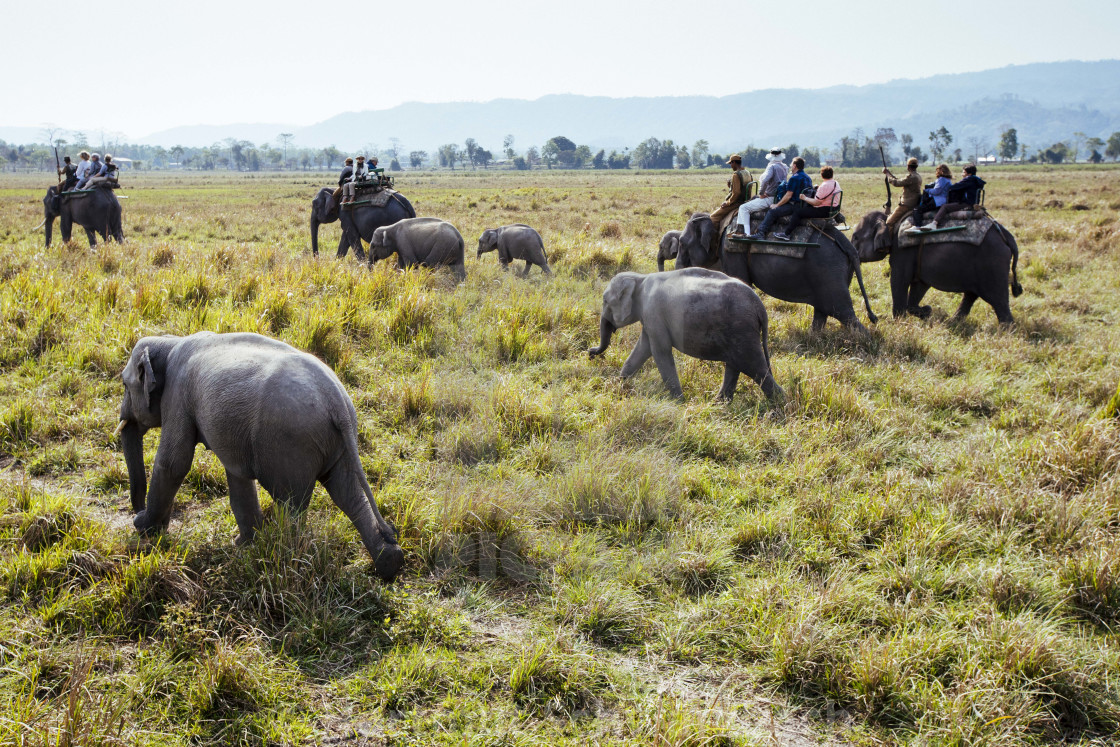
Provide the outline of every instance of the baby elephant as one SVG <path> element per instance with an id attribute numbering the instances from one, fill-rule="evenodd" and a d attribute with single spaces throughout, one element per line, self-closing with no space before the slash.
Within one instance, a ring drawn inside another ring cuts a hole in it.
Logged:
<path id="1" fill-rule="evenodd" d="M 198 442 L 214 452 L 225 468 L 232 511 L 240 531 L 238 543 L 250 542 L 263 519 L 258 500 L 256 482 L 295 512 L 306 510 L 317 480 L 352 521 L 374 561 L 376 575 L 385 580 L 396 578 L 403 564 L 403 553 L 393 528 L 382 518 L 364 472 L 357 447 L 357 416 L 351 400 L 333 371 L 315 357 L 276 340 L 256 334 L 199 332 L 186 337 L 144 337 L 136 344 L 122 375 L 124 390 L 118 430 L 127 467 L 136 528 L 143 533 L 165 529 L 171 519 L 174 497 L 191 467 Z M 162 429 L 148 485 L 143 450 L 144 433 L 153 428 Z"/>
<path id="2" fill-rule="evenodd" d="M 642 334 L 622 369 L 622 378 L 634 376 L 651 354 L 671 395 L 679 400 L 683 395 L 672 353 L 675 348 L 695 358 L 725 362 L 723 383 L 718 395 L 720 399 L 732 400 L 740 373 L 745 373 L 757 382 L 771 401 L 784 397 L 772 374 L 767 346 L 768 322 L 766 310 L 756 293 L 744 283 L 720 273 L 700 268 L 689 269 L 645 275 L 631 272 L 620 273 L 613 278 L 604 292 L 600 328 L 601 344 L 589 350 L 590 357 L 600 355 L 608 348 L 613 331 L 636 322 L 642 322 Z"/>
<path id="3" fill-rule="evenodd" d="M 487 252 L 497 250 L 499 262 L 503 270 L 507 270 L 511 261 L 522 259 L 526 262 L 521 276 L 526 277 L 534 264 L 540 267 L 546 275 L 551 273 L 540 234 L 530 226 L 523 224 L 513 224 L 485 230 L 479 238 L 477 257 Z"/>
<path id="4" fill-rule="evenodd" d="M 450 267 L 459 281 L 465 280 L 464 241 L 460 233 L 452 224 L 437 218 L 427 217 L 403 219 L 393 224 L 375 229 L 370 243 L 369 262 L 370 266 L 379 259 L 386 259 L 394 253 L 398 254 L 398 268 L 403 269 L 416 265 L 431 267 L 446 266 Z"/>
<path id="5" fill-rule="evenodd" d="M 671 261 L 675 261 L 679 251 L 680 239 L 682 232 L 681 230 L 670 230 L 664 234 L 659 243 L 659 249 L 657 257 L 658 272 L 664 271 L 664 265 L 667 260 Z"/>

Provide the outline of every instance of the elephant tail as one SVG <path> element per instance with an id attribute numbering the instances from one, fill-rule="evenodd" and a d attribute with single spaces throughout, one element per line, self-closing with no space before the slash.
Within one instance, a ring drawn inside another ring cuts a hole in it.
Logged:
<path id="1" fill-rule="evenodd" d="M 1019 257 L 1019 251 L 1016 240 L 1012 234 L 998 222 L 994 222 L 994 225 L 998 227 L 1001 233 L 1012 252 L 1011 281 L 1011 289 L 1013 297 L 1018 297 L 1023 294 L 1023 289 L 1017 278 L 1017 265 Z"/>
<path id="2" fill-rule="evenodd" d="M 828 235 L 844 253 L 848 259 L 849 267 L 855 274 L 868 315 L 869 321 L 873 324 L 877 324 L 878 319 L 872 310 L 865 288 L 861 270 L 861 264 L 858 253 L 846 237 L 835 228 L 831 228 Z"/>

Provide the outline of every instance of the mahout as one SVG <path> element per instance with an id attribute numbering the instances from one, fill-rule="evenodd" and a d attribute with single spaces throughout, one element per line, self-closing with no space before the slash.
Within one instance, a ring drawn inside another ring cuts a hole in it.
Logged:
<path id="1" fill-rule="evenodd" d="M 44 198 L 45 245 L 49 247 L 52 241 L 54 219 L 59 218 L 62 241 L 70 242 L 74 224 L 81 226 L 85 231 L 91 247 L 97 244 L 95 233 L 99 233 L 106 242 L 111 238 L 119 242 L 124 241 L 121 204 L 109 186 L 103 186 L 87 192 L 68 192 L 60 195 L 56 186 L 50 186 Z"/>
<path id="2" fill-rule="evenodd" d="M 621 376 L 629 379 L 652 356 L 671 395 L 679 400 L 683 395 L 672 354 L 673 348 L 701 360 L 721 361 L 725 364 L 723 383 L 718 394 L 719 399 L 732 400 L 740 373 L 750 376 L 771 400 L 782 398 L 784 393 L 773 377 L 768 349 L 768 319 L 766 310 L 757 294 L 746 285 L 721 273 L 700 268 L 693 268 L 665 273 L 642 274 L 631 272 L 618 273 L 604 290 L 600 326 L 600 344 L 588 351 L 591 358 L 606 352 L 615 331 L 636 322 L 642 323 L 642 333 L 622 369 Z"/>
<path id="3" fill-rule="evenodd" d="M 238 544 L 251 541 L 263 519 L 254 481 L 297 514 L 305 510 L 318 480 L 357 528 L 381 579 L 391 580 L 399 574 L 404 559 L 394 529 L 381 517 L 358 454 L 356 410 L 340 381 L 325 363 L 280 341 L 256 334 L 199 332 L 188 336 L 144 337 L 137 342 L 122 373 L 124 389 L 118 429 L 128 471 L 135 526 L 142 534 L 167 529 L 175 495 L 190 469 L 198 442 L 213 451 L 225 469 L 233 513 L 239 529 Z M 143 437 L 150 428 L 162 429 L 148 485 L 144 464 Z"/>
<path id="4" fill-rule="evenodd" d="M 370 241 L 369 260 L 370 267 L 378 260 L 387 258 L 396 252 L 398 259 L 398 269 L 404 269 L 414 266 L 436 267 L 448 266 L 459 281 L 466 280 L 464 241 L 459 231 L 449 222 L 434 217 L 419 217 L 401 220 L 389 226 L 378 227 L 373 233 Z"/>
<path id="5" fill-rule="evenodd" d="M 521 276 L 526 277 L 533 265 L 539 266 L 545 274 L 552 274 L 546 256 L 543 240 L 538 231 L 525 224 L 517 223 L 484 230 L 479 239 L 476 258 L 481 258 L 482 254 L 496 250 L 500 267 L 507 272 L 510 263 L 515 260 L 525 260 L 525 266 Z"/>
<path id="6" fill-rule="evenodd" d="M 982 299 L 992 307 L 1000 323 L 1009 324 L 1014 321 L 1009 304 L 1009 279 L 1012 294 L 1017 297 L 1023 292 L 1017 278 L 1018 247 L 1013 233 L 978 210 L 975 217 L 959 218 L 953 222 L 966 224 L 966 230 L 957 233 L 921 234 L 911 237 L 899 236 L 897 229 L 889 235 L 885 225 L 886 213 L 874 211 L 862 217 L 853 232 L 852 240 L 862 262 L 875 262 L 889 257 L 892 310 L 896 318 L 909 314 L 922 318 L 930 316 L 931 307 L 920 304 L 929 288 L 964 295 L 954 318 L 966 318 L 977 299 Z M 975 243 L 969 243 L 956 237 L 970 238 Z M 917 245 L 904 246 L 912 241 Z"/>
<path id="7" fill-rule="evenodd" d="M 676 263 L 677 269 L 692 267 L 712 267 L 759 289 L 768 295 L 787 302 L 809 304 L 814 310 L 812 329 L 819 332 L 830 317 L 849 327 L 866 332 L 865 328 L 856 317 L 849 289 L 853 274 L 857 279 L 869 318 L 872 323 L 877 322 L 865 290 L 858 256 L 855 249 L 845 236 L 831 224 L 817 230 L 802 226 L 802 231 L 812 230 L 812 241 L 820 246 L 806 247 L 802 257 L 758 252 L 766 246 L 732 241 L 725 235 L 720 237 L 719 254 L 713 258 L 714 226 L 706 213 L 694 213 L 682 231 Z"/>

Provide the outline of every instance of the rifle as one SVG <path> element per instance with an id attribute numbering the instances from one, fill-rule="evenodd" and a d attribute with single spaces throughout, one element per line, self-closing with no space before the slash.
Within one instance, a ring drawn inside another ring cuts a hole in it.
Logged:
<path id="1" fill-rule="evenodd" d="M 57 190 L 60 195 L 62 191 L 61 167 L 57 150 L 57 146 L 55 144 L 54 148 L 54 152 L 56 160 L 56 172 L 58 180 L 58 185 Z"/>
<path id="2" fill-rule="evenodd" d="M 884 182 L 886 189 L 887 198 L 884 207 L 886 213 L 890 214 L 892 202 L 890 184 L 888 175 L 884 174 Z M 879 148 L 884 169 L 888 169 L 889 168 L 886 161 L 883 147 L 880 143 Z"/>

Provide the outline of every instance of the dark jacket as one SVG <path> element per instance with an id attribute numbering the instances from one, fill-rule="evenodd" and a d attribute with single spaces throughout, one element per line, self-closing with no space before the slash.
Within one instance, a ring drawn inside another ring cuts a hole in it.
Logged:
<path id="1" fill-rule="evenodd" d="M 984 188 L 986 182 L 975 175 L 969 175 L 957 183 L 950 185 L 948 196 L 948 202 L 975 205 L 978 199 L 979 191 Z"/>
<path id="2" fill-rule="evenodd" d="M 343 168 L 340 174 L 338 182 L 338 186 L 341 187 L 345 183 L 350 180 L 353 173 L 353 167 L 348 165 Z"/>
<path id="3" fill-rule="evenodd" d="M 803 171 L 798 171 L 779 184 L 774 197 L 774 204 L 778 203 L 784 196 L 786 192 L 793 192 L 789 204 L 798 205 L 798 199 L 801 193 L 812 186 L 812 179 Z"/>
<path id="4" fill-rule="evenodd" d="M 88 174 L 90 178 L 101 176 L 105 176 L 107 172 L 107 168 L 106 164 L 103 160 L 99 160 L 96 162 L 91 162 L 91 168 Z"/>

